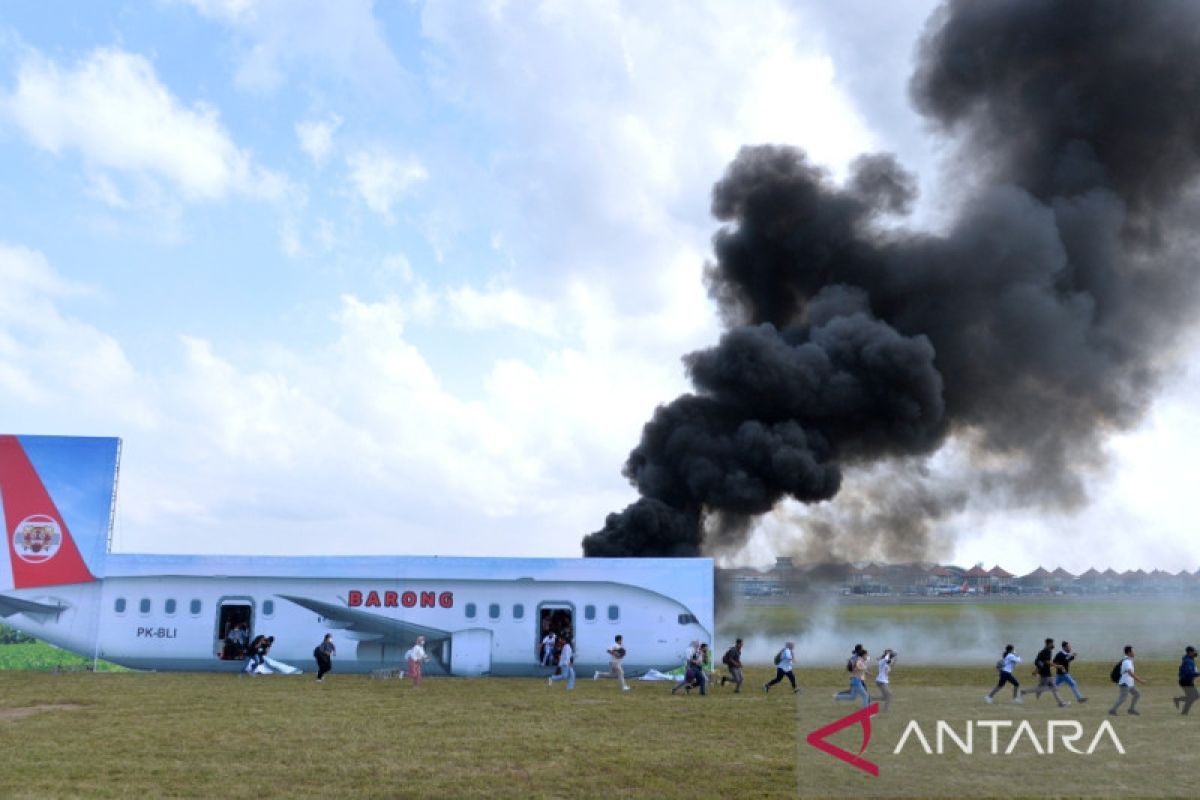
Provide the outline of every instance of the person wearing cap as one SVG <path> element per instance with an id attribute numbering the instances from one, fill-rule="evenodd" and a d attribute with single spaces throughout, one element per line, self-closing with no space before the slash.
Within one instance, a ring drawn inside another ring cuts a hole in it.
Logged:
<path id="1" fill-rule="evenodd" d="M 1181 715 L 1187 715 L 1193 703 L 1200 698 L 1200 694 L 1195 685 L 1195 680 L 1199 673 L 1195 662 L 1196 650 L 1193 646 L 1188 646 L 1182 659 L 1178 674 L 1179 684 L 1185 695 L 1173 698 L 1174 705 L 1179 710 L 1182 704 Z"/>
<path id="2" fill-rule="evenodd" d="M 1087 702 L 1088 698 L 1082 695 L 1074 679 L 1069 672 L 1071 664 L 1077 655 L 1068 641 L 1063 641 L 1059 652 L 1054 656 L 1053 663 L 1056 672 L 1055 681 L 1055 687 L 1066 683 L 1072 691 L 1078 703 Z"/>

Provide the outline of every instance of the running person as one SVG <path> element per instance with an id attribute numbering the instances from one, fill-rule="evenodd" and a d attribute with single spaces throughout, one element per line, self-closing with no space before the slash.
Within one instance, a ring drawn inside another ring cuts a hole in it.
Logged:
<path id="1" fill-rule="evenodd" d="M 795 694 L 801 691 L 797 686 L 793 671 L 794 657 L 794 642 L 788 641 L 776 656 L 775 663 L 777 671 L 774 679 L 763 684 L 763 691 L 768 693 L 770 687 L 781 682 L 785 676 L 789 681 Z"/>
<path id="2" fill-rule="evenodd" d="M 1135 650 L 1132 645 L 1125 645 L 1124 650 L 1124 657 L 1118 666 L 1119 676 L 1118 684 L 1119 692 L 1117 700 L 1109 710 L 1110 715 L 1116 716 L 1120 707 L 1128 696 L 1133 696 L 1127 713 L 1131 715 L 1141 715 L 1135 708 L 1141 695 L 1136 686 L 1137 682 L 1143 684 L 1147 682 L 1136 675 L 1134 664 Z"/>
<path id="3" fill-rule="evenodd" d="M 336 655 L 336 648 L 333 642 L 331 633 L 326 633 L 322 642 L 315 647 L 313 653 L 318 668 L 316 679 L 317 682 L 323 682 L 323 676 L 332 670 L 332 656 Z"/>
<path id="4" fill-rule="evenodd" d="M 1064 707 L 1070 704 L 1062 700 L 1058 693 L 1053 672 L 1054 639 L 1048 637 L 1045 641 L 1045 647 L 1037 654 L 1034 664 L 1034 673 L 1039 679 L 1038 686 L 1034 689 L 1022 690 L 1021 694 L 1035 693 L 1035 698 L 1040 699 L 1041 693 L 1048 691 L 1053 695 L 1059 707 Z"/>
<path id="5" fill-rule="evenodd" d="M 1015 648 L 1012 644 L 1007 644 L 1001 659 L 996 666 L 999 673 L 999 680 L 997 685 L 983 700 L 988 703 L 992 703 L 995 695 L 1007 684 L 1011 684 L 1013 688 L 1013 703 L 1019 704 L 1023 702 L 1021 697 L 1019 681 L 1014 677 L 1013 672 L 1017 664 L 1021 663 L 1021 657 L 1014 652 Z"/>
<path id="6" fill-rule="evenodd" d="M 863 707 L 866 708 L 870 703 L 870 696 L 865 683 L 869 652 L 859 646 L 848 664 L 851 674 L 849 691 L 839 692 L 833 695 L 834 701 L 848 700 L 852 701 L 857 698 L 861 698 Z"/>
<path id="7" fill-rule="evenodd" d="M 1084 703 L 1088 701 L 1087 697 L 1082 695 L 1073 677 L 1069 672 L 1071 664 L 1077 655 L 1068 641 L 1063 641 L 1059 652 L 1055 655 L 1053 662 L 1056 672 L 1055 682 L 1056 686 L 1064 684 L 1069 685 L 1078 703 Z"/>
<path id="8" fill-rule="evenodd" d="M 733 682 L 735 686 L 734 693 L 740 693 L 744 678 L 741 657 L 741 652 L 744 639 L 738 638 L 733 646 L 728 649 L 722 659 L 729 672 L 729 676 L 722 676 L 720 680 L 720 686 L 724 686 L 727 680 Z"/>
<path id="9" fill-rule="evenodd" d="M 618 678 L 622 691 L 628 691 L 630 687 L 626 684 L 622 663 L 627 651 L 623 645 L 623 635 L 616 635 L 613 646 L 607 649 L 610 659 L 610 668 L 608 672 L 594 671 L 593 681 L 602 678 Z"/>
<path id="10" fill-rule="evenodd" d="M 1200 694 L 1195 687 L 1195 678 L 1200 676 L 1195 661 L 1197 652 L 1194 647 L 1188 646 L 1182 659 L 1178 674 L 1178 682 L 1184 692 L 1183 696 L 1173 698 L 1174 705 L 1178 710 L 1182 702 L 1182 715 L 1187 715 L 1194 702 L 1200 698 Z"/>

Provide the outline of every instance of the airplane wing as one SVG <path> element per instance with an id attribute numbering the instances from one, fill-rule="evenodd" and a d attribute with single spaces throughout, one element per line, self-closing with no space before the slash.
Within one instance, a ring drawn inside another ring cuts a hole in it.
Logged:
<path id="1" fill-rule="evenodd" d="M 425 636 L 430 645 L 437 641 L 449 638 L 450 634 L 446 631 L 390 618 L 369 612 L 352 609 L 345 606 L 298 596 L 277 595 L 281 598 L 314 612 L 325 620 L 328 627 L 345 631 L 351 638 L 363 641 L 383 640 L 411 644 L 419 634 Z"/>
<path id="2" fill-rule="evenodd" d="M 51 605 L 12 597 L 0 594 L 0 616 L 5 618 L 22 613 L 41 622 L 47 621 L 51 617 L 57 617 L 65 607 L 58 605 Z"/>

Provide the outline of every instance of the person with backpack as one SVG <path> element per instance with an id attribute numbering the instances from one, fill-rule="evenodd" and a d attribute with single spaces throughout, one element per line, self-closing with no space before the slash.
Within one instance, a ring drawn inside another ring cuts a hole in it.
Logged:
<path id="1" fill-rule="evenodd" d="M 1077 655 L 1068 641 L 1063 641 L 1060 650 L 1054 657 L 1053 662 L 1056 671 L 1055 686 L 1064 684 L 1069 685 L 1078 703 L 1084 703 L 1088 701 L 1087 697 L 1082 695 L 1073 677 L 1069 672 L 1071 664 Z"/>
<path id="2" fill-rule="evenodd" d="M 1011 684 L 1013 688 L 1013 703 L 1018 704 L 1023 702 L 1020 691 L 1020 684 L 1013 674 L 1016 665 L 1021 663 L 1021 657 L 1015 653 L 1014 645 L 1008 643 L 1001 658 L 996 664 L 996 668 L 999 673 L 999 680 L 997 685 L 989 694 L 984 697 L 984 701 L 989 704 L 993 702 L 993 697 L 1007 684 Z"/>
<path id="3" fill-rule="evenodd" d="M 740 693 L 744 678 L 741 657 L 741 653 L 743 645 L 743 639 L 737 638 L 734 645 L 727 649 L 722 660 L 729 672 L 729 676 L 721 676 L 719 685 L 723 687 L 727 680 L 733 682 L 735 686 L 734 693 Z"/>
<path id="4" fill-rule="evenodd" d="M 1187 715 L 1193 703 L 1200 698 L 1200 693 L 1195 686 L 1195 680 L 1200 674 L 1197 669 L 1195 659 L 1197 652 L 1193 646 L 1187 646 L 1178 671 L 1178 681 L 1180 686 L 1184 691 L 1184 695 L 1173 698 L 1174 706 L 1179 709 L 1182 702 L 1181 715 Z"/>
<path id="5" fill-rule="evenodd" d="M 314 649 L 313 654 L 317 664 L 317 671 L 316 682 L 323 682 L 323 676 L 332 670 L 332 656 L 336 654 L 336 648 L 333 642 L 331 633 L 326 633 L 322 642 L 317 645 Z"/>
<path id="6" fill-rule="evenodd" d="M 1143 684 L 1147 682 L 1136 675 L 1134 664 L 1135 650 L 1132 645 L 1125 645 L 1124 650 L 1124 658 L 1114 667 L 1110 676 L 1119 686 L 1119 692 L 1117 700 L 1109 710 L 1110 715 L 1116 716 L 1120 707 L 1129 695 L 1133 696 L 1127 713 L 1131 715 L 1141 715 L 1135 708 L 1141 695 L 1135 684 Z"/>
<path id="7" fill-rule="evenodd" d="M 794 659 L 794 642 L 788 641 L 775 656 L 774 661 L 777 671 L 774 679 L 762 685 L 764 693 L 769 692 L 770 687 L 781 682 L 785 676 L 789 681 L 795 695 L 801 691 L 797 685 L 793 671 Z"/>
<path id="8" fill-rule="evenodd" d="M 1053 673 L 1053 664 L 1054 642 L 1053 638 L 1046 638 L 1044 647 L 1035 658 L 1033 674 L 1039 678 L 1037 688 L 1022 690 L 1022 696 L 1031 692 L 1035 694 L 1035 699 L 1040 699 L 1040 695 L 1045 691 L 1049 691 L 1055 699 L 1060 708 L 1070 705 L 1059 696 Z"/>
<path id="9" fill-rule="evenodd" d="M 847 668 L 850 673 L 850 687 L 848 691 L 838 692 L 833 695 L 834 701 L 852 701 L 860 697 L 864 708 L 870 704 L 870 696 L 865 684 L 865 678 L 869 657 L 868 651 L 863 648 L 861 644 L 857 644 L 853 653 L 847 664 Z"/>

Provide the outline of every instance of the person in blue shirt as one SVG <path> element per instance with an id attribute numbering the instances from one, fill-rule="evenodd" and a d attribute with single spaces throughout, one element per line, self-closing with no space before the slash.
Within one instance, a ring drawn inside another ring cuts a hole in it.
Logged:
<path id="1" fill-rule="evenodd" d="M 1196 650 L 1193 646 L 1188 646 L 1182 659 L 1178 674 L 1179 685 L 1183 688 L 1184 696 L 1172 698 L 1176 708 L 1180 709 L 1182 703 L 1181 715 L 1187 715 L 1193 703 L 1200 698 L 1200 694 L 1195 685 L 1195 679 L 1199 674 L 1195 661 Z"/>

